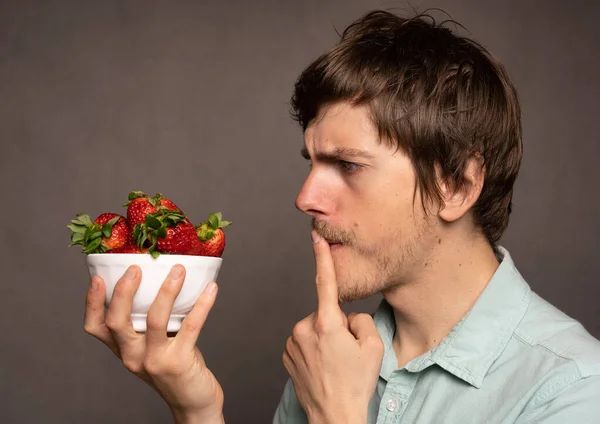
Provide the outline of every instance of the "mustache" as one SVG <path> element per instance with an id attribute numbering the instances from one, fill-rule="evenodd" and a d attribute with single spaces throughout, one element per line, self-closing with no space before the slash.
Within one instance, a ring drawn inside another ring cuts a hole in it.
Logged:
<path id="1" fill-rule="evenodd" d="M 323 238 L 327 240 L 331 243 L 339 243 L 348 245 L 352 243 L 354 239 L 351 233 L 340 229 L 337 229 L 329 225 L 327 222 L 318 220 L 316 218 L 312 218 L 311 225 L 313 230 L 314 230 Z"/>

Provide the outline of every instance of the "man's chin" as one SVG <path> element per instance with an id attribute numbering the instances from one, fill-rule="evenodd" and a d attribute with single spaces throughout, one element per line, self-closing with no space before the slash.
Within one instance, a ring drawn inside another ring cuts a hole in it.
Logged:
<path id="1" fill-rule="evenodd" d="M 344 294 L 345 295 L 340 295 L 339 298 L 340 304 L 347 304 L 367 299 L 371 297 L 377 293 L 365 294 L 355 294 L 353 293 L 348 295 Z"/>
<path id="2" fill-rule="evenodd" d="M 356 251 L 349 246 L 343 245 L 339 245 L 331 248 L 334 266 L 338 283 L 338 294 L 340 303 L 349 303 L 366 299 L 380 292 L 377 282 L 370 282 L 360 278 L 361 275 L 367 275 L 370 273 L 367 259 L 360 255 L 356 254 Z"/>
<path id="3" fill-rule="evenodd" d="M 338 286 L 338 294 L 339 300 L 341 304 L 345 304 L 367 299 L 371 297 L 380 293 L 380 290 L 376 288 L 370 288 L 370 286 L 362 286 L 360 285 L 348 287 L 346 284 L 342 286 Z"/>

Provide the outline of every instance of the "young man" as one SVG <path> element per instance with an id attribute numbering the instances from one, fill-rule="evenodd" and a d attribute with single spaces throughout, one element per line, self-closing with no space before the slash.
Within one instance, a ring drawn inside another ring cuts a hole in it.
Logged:
<path id="1" fill-rule="evenodd" d="M 522 155 L 520 111 L 516 93 L 501 64 L 477 44 L 421 17 L 405 19 L 379 11 L 370 13 L 346 29 L 339 44 L 311 64 L 299 77 L 292 101 L 294 115 L 305 131 L 303 155 L 311 161 L 311 171 L 297 199 L 297 207 L 312 218 L 318 304 L 316 311 L 296 325 L 286 344 L 282 360 L 291 377 L 274 415 L 274 423 L 564 423 L 600 423 L 600 345 L 581 325 L 535 295 L 519 274 L 507 251 L 497 244 L 508 223 L 513 187 Z M 185 270 L 177 265 L 163 287 L 148 316 L 148 333 L 136 335 L 129 322 L 130 303 L 140 279 L 139 269 L 133 266 L 118 284 L 106 317 L 103 312 L 104 284 L 97 278 L 91 282 L 86 313 L 85 330 L 107 344 L 130 370 L 152 385 L 166 400 L 177 423 L 222 422 L 223 392 L 194 344 L 216 296 L 216 285 L 211 285 L 202 295 L 175 338 L 167 338 L 166 324 L 173 300 L 181 287 Z M 363 298 L 382 292 L 384 299 L 373 317 L 366 314 L 345 316 L 338 303 Z"/>

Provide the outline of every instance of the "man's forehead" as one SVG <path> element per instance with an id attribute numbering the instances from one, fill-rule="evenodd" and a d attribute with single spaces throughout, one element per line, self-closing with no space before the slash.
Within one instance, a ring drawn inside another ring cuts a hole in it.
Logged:
<path id="1" fill-rule="evenodd" d="M 352 106 L 346 103 L 342 103 L 329 106 L 323 111 L 314 120 L 307 128 L 304 133 L 304 147 L 308 150 L 319 150 L 332 151 L 335 149 L 351 149 L 370 150 L 374 148 L 378 145 L 378 135 L 376 129 L 371 120 L 366 107 L 362 106 Z"/>

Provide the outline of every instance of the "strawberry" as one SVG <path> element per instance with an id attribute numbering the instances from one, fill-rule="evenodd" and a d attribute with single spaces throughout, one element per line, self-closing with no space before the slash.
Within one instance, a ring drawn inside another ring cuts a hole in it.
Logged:
<path id="1" fill-rule="evenodd" d="M 176 254 L 185 254 L 191 249 L 193 244 L 198 237 L 194 226 L 185 215 L 178 211 L 172 211 L 165 207 L 157 209 L 157 212 L 146 215 L 144 222 L 136 224 L 134 228 L 134 238 L 138 247 L 142 247 L 148 244 L 151 244 L 147 251 L 155 257 L 161 253 Z"/>
<path id="2" fill-rule="evenodd" d="M 127 219 L 132 229 L 138 224 L 140 224 L 144 222 L 147 215 L 155 213 L 160 209 L 167 208 L 165 209 L 182 212 L 173 201 L 163 197 L 160 192 L 151 197 L 141 191 L 132 191 L 128 197 L 128 201 L 122 206 L 127 206 Z"/>
<path id="3" fill-rule="evenodd" d="M 187 254 L 193 247 L 194 243 L 198 238 L 194 225 L 189 222 L 182 222 L 173 227 L 167 227 L 167 235 L 163 238 L 158 238 L 156 249 L 162 253 L 179 254 Z"/>
<path id="4" fill-rule="evenodd" d="M 222 220 L 222 213 L 219 212 L 210 214 L 207 221 L 205 221 L 196 227 L 197 233 L 201 243 L 199 248 L 197 250 L 201 256 L 206 256 L 221 257 L 226 244 L 223 228 L 232 224 L 232 222 Z"/>
<path id="5" fill-rule="evenodd" d="M 105 253 L 113 254 L 115 253 L 128 254 L 139 254 L 148 253 L 148 249 L 144 247 L 140 248 L 133 244 L 128 243 L 121 247 L 109 250 L 109 251 Z"/>
<path id="6" fill-rule="evenodd" d="M 201 256 L 202 256 L 202 242 L 198 236 L 196 235 L 197 236 L 193 239 L 192 244 L 190 248 L 186 254 L 188 255 Z"/>
<path id="7" fill-rule="evenodd" d="M 71 239 L 72 243 L 68 246 L 79 245 L 83 245 L 82 252 L 87 254 L 94 253 L 104 253 L 112 249 L 116 249 L 125 245 L 130 237 L 130 233 L 127 220 L 123 216 L 113 213 L 103 213 L 96 218 L 93 223 L 87 214 L 78 214 L 76 220 L 72 220 L 70 225 L 66 225 L 72 232 Z"/>

